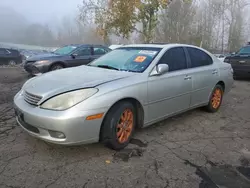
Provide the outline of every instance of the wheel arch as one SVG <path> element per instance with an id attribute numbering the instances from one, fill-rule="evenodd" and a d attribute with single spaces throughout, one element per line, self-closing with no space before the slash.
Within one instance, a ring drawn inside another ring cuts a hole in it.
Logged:
<path id="1" fill-rule="evenodd" d="M 222 86 L 224 92 L 225 90 L 225 82 L 221 81 L 220 81 L 215 85 L 219 85 Z"/>
<path id="2" fill-rule="evenodd" d="M 51 67 L 57 64 L 62 65 L 64 69 L 66 66 L 65 62 L 61 61 L 54 61 L 56 62 L 52 62 L 49 67 L 49 71 L 51 68 Z"/>
<path id="3" fill-rule="evenodd" d="M 107 115 L 114 106 L 122 102 L 129 102 L 135 107 L 136 113 L 136 127 L 134 128 L 142 128 L 144 123 L 144 109 L 140 101 L 135 98 L 131 97 L 128 97 L 120 99 L 119 100 L 112 104 L 105 115 L 105 117 L 103 119 L 99 134 L 99 139 L 101 134 L 103 124 L 105 121 Z"/>

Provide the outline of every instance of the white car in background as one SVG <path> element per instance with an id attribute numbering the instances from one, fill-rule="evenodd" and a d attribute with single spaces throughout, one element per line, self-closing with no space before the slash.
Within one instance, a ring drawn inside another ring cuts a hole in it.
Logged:
<path id="1" fill-rule="evenodd" d="M 124 45 L 111 45 L 108 47 L 112 50 L 113 50 L 122 46 Z"/>
<path id="2" fill-rule="evenodd" d="M 219 54 L 214 54 L 217 58 L 223 62 L 224 62 L 224 60 L 226 56 L 227 55 Z"/>

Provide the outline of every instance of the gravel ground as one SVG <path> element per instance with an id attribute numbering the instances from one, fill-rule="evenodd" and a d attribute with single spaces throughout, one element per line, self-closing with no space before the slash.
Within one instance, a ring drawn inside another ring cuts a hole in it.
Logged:
<path id="1" fill-rule="evenodd" d="M 128 148 L 118 152 L 110 150 L 98 144 L 69 147 L 52 145 L 29 136 L 15 123 L 14 113 L 12 109 L 12 98 L 29 76 L 19 68 L 0 68 L 0 188 L 26 187 L 31 188 L 51 188 L 55 187 L 66 188 L 72 187 L 77 188 L 122 187 L 127 188 L 131 187 L 148 188 L 220 188 L 250 188 L 250 117 L 249 113 L 250 101 L 250 81 L 236 81 L 232 90 L 225 98 L 220 111 L 214 114 L 207 113 L 199 109 L 191 111 L 138 131 Z"/>

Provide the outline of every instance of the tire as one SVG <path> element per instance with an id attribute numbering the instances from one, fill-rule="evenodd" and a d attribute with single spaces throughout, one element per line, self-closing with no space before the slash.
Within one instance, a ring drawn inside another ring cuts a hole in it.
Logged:
<path id="1" fill-rule="evenodd" d="M 220 85 L 216 85 L 214 88 L 209 100 L 209 102 L 207 106 L 205 108 L 208 112 L 213 113 L 217 112 L 219 109 L 221 105 L 223 98 L 224 90 L 222 86 Z"/>
<path id="2" fill-rule="evenodd" d="M 54 71 L 57 70 L 65 68 L 60 64 L 56 63 L 58 64 L 55 64 L 50 67 L 50 71 Z"/>
<path id="3" fill-rule="evenodd" d="M 8 64 L 10 66 L 15 66 L 16 64 L 17 63 L 13 60 L 10 60 Z"/>
<path id="4" fill-rule="evenodd" d="M 121 102 L 112 107 L 106 116 L 102 125 L 100 137 L 100 141 L 105 145 L 110 148 L 116 150 L 120 150 L 125 148 L 129 143 L 133 135 L 135 128 L 136 118 L 136 114 L 135 107 L 129 102 Z"/>

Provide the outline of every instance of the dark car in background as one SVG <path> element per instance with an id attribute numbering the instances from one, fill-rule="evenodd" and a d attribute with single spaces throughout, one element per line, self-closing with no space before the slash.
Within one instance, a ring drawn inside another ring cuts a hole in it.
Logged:
<path id="1" fill-rule="evenodd" d="M 4 48 L 0 48 L 0 66 L 3 65 L 14 65 L 21 64 L 22 62 L 23 57 L 18 50 L 14 49 Z"/>
<path id="2" fill-rule="evenodd" d="M 59 69 L 78 66 L 83 65 L 85 65 L 105 54 L 112 50 L 107 47 L 102 45 L 77 44 L 71 44 L 58 49 L 53 52 L 45 54 L 32 56 L 28 58 L 27 59 L 24 64 L 24 69 L 29 73 L 33 75 L 36 75 Z"/>
<path id="3" fill-rule="evenodd" d="M 224 60 L 224 62 L 229 63 L 230 63 L 233 69 L 234 73 L 234 78 L 250 78 L 250 44 L 247 45 L 241 48 L 238 52 L 234 53 L 233 53 L 229 56 L 227 56 Z"/>

